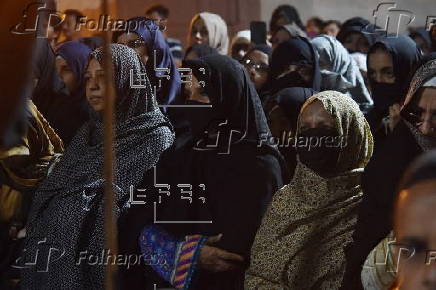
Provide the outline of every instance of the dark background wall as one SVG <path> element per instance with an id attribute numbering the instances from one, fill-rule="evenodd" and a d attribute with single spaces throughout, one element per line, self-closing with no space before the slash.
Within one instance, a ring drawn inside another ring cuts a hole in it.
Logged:
<path id="1" fill-rule="evenodd" d="M 249 23 L 253 20 L 260 20 L 261 10 L 260 0 L 164 0 L 156 1 L 132 0 L 117 0 L 114 2 L 117 12 L 113 17 L 127 19 L 131 17 L 144 15 L 147 6 L 154 3 L 160 3 L 166 6 L 170 9 L 170 18 L 168 24 L 168 34 L 179 39 L 185 44 L 186 42 L 190 21 L 195 14 L 201 12 L 206 11 L 219 14 L 224 18 L 229 27 L 229 36 L 233 35 L 237 31 L 245 29 L 249 29 Z M 58 0 L 58 9 L 62 11 L 68 8 L 82 10 L 88 18 L 93 17 L 98 18 L 100 1 L 78 0 Z"/>

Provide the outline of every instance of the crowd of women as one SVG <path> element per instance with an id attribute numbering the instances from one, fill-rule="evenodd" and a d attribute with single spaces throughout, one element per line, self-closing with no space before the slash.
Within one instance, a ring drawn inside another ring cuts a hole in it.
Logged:
<path id="1" fill-rule="evenodd" d="M 346 289 L 436 289 L 435 251 L 436 247 L 436 156 L 436 68 L 436 24 L 429 32 L 419 28 L 406 35 L 383 35 L 365 19 L 354 17 L 343 23 L 312 18 L 304 26 L 295 8 L 284 4 L 275 10 L 271 18 L 269 36 L 265 43 L 251 44 L 250 34 L 242 30 L 230 42 L 225 20 L 217 14 L 203 11 L 192 18 L 188 40 L 189 46 L 182 57 L 176 40 L 168 38 L 159 28 L 169 15 L 162 5 L 147 9 L 147 16 L 128 19 L 143 25 L 112 33 L 112 42 L 106 50 L 98 38 L 81 38 L 68 28 L 80 12 L 69 9 L 65 27 L 50 32 L 63 34 L 63 38 L 36 39 L 32 66 L 34 85 L 26 104 L 27 129 L 18 143 L 0 151 L 0 263 L 0 289 L 104 289 L 107 262 L 118 264 L 117 288 L 124 289 Z M 112 186 L 115 200 L 113 212 L 117 226 L 118 259 L 111 256 L 106 246 L 105 220 L 104 129 L 103 113 L 107 107 L 107 74 L 113 72 L 114 106 L 114 174 Z M 134 264 L 124 263 L 122 257 L 141 257 Z M 139 75 L 141 86 L 132 85 Z M 102 255 L 101 264 L 91 258 Z"/>

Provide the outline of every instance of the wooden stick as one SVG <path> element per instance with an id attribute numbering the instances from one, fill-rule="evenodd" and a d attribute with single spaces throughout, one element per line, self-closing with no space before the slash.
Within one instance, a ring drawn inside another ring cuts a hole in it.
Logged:
<path id="1" fill-rule="evenodd" d="M 110 31 L 104 31 L 103 35 L 105 52 L 104 55 L 104 62 L 106 90 L 106 96 L 104 112 L 104 171 L 105 185 L 104 210 L 105 248 L 112 259 L 110 259 L 105 272 L 105 290 L 113 290 L 117 289 L 117 276 L 118 268 L 116 264 L 116 256 L 118 253 L 118 248 L 117 221 L 114 215 L 114 204 L 115 194 L 113 186 L 114 177 L 115 161 L 113 149 L 114 133 L 114 104 L 116 96 L 114 87 L 112 58 L 110 48 L 111 38 Z M 102 0 L 102 8 L 101 10 L 104 15 L 110 15 L 109 0 Z"/>

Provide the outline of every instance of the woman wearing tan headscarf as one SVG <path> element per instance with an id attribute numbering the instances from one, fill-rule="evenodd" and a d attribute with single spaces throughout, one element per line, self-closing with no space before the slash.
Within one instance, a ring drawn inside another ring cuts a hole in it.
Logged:
<path id="1" fill-rule="evenodd" d="M 306 101 L 301 110 L 298 122 L 297 135 L 294 145 L 298 153 L 298 162 L 294 177 L 290 184 L 284 187 L 276 193 L 257 233 L 251 253 L 251 264 L 246 274 L 245 289 L 339 289 L 345 265 L 344 247 L 350 242 L 356 220 L 358 206 L 362 196 L 360 185 L 360 178 L 364 168 L 372 155 L 373 141 L 369 126 L 358 106 L 349 96 L 333 91 L 324 91 L 313 96 Z"/>
<path id="2" fill-rule="evenodd" d="M 229 41 L 227 25 L 225 21 L 219 15 L 207 12 L 203 12 L 194 16 L 191 21 L 190 28 L 190 32 L 188 36 L 188 40 L 189 46 L 196 44 L 205 44 L 217 50 L 220 54 L 224 55 L 228 54 Z"/>

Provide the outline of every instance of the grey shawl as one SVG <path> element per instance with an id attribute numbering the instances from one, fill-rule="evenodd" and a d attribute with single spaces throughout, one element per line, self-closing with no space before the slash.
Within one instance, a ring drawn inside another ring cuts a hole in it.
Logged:
<path id="1" fill-rule="evenodd" d="M 322 90 L 335 90 L 349 95 L 360 105 L 364 105 L 368 106 L 374 104 L 366 87 L 361 73 L 355 61 L 339 41 L 334 37 L 326 35 L 320 35 L 312 40 L 312 43 L 319 56 L 322 79 Z"/>
<path id="2" fill-rule="evenodd" d="M 62 159 L 36 192 L 30 212 L 22 262 L 22 289 L 103 289 L 104 277 L 104 261 L 94 264 L 95 260 L 79 258 L 101 255 L 104 248 L 104 214 L 103 188 L 104 184 L 103 169 L 103 125 L 97 114 L 91 114 L 91 120 L 80 129 L 67 149 Z M 111 44 L 115 88 L 117 92 L 115 135 L 113 150 L 115 158 L 114 191 L 116 195 L 114 213 L 117 218 L 123 210 L 128 210 L 129 187 L 139 185 L 145 172 L 156 164 L 161 153 L 171 146 L 174 137 L 171 126 L 158 108 L 149 82 L 146 78 L 146 89 L 130 88 L 129 74 L 131 69 L 139 73 L 145 73 L 145 68 L 135 51 L 123 45 Z M 98 49 L 91 55 L 102 64 L 103 54 L 102 49 Z M 35 260 L 37 254 L 36 264 L 30 266 L 29 262 Z"/>

